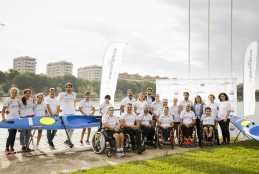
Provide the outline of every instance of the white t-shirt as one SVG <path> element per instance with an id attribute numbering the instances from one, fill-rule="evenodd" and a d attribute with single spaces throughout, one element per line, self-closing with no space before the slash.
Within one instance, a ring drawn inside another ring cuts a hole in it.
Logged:
<path id="1" fill-rule="evenodd" d="M 142 120 L 141 123 L 141 124 L 146 125 L 150 125 L 150 121 L 152 120 L 152 116 L 148 113 L 146 116 L 143 112 L 142 114 L 139 114 L 138 118 L 137 116 L 137 120 Z"/>
<path id="2" fill-rule="evenodd" d="M 52 98 L 49 96 L 47 97 L 45 97 L 45 103 L 50 105 L 50 108 L 53 115 L 57 113 L 57 107 L 60 106 L 60 100 L 56 97 Z"/>
<path id="3" fill-rule="evenodd" d="M 160 107 L 157 112 L 158 114 L 158 116 L 164 115 L 164 111 L 163 107 Z M 168 115 L 172 116 L 173 114 L 172 108 L 170 107 L 168 107 L 169 109 Z"/>
<path id="4" fill-rule="evenodd" d="M 110 116 L 107 114 L 106 114 L 102 116 L 102 123 L 106 123 L 110 126 L 114 127 L 115 128 L 117 124 L 118 122 L 119 124 L 119 122 L 116 116 L 115 115 L 111 116 Z M 108 128 L 104 128 L 107 130 L 108 130 Z M 112 130 L 111 128 L 110 130 Z"/>
<path id="5" fill-rule="evenodd" d="M 211 115 L 216 116 L 218 116 L 218 112 L 217 108 L 219 108 L 219 104 L 215 102 L 212 104 L 213 103 L 208 103 L 207 102 L 206 107 L 210 107 L 211 109 Z"/>
<path id="6" fill-rule="evenodd" d="M 185 124 L 189 124 L 193 122 L 193 119 L 196 119 L 195 115 L 193 111 L 188 112 L 184 111 L 182 111 L 180 115 L 180 119 L 183 119 L 183 121 Z"/>
<path id="7" fill-rule="evenodd" d="M 144 111 L 144 106 L 147 105 L 147 101 L 142 101 L 144 102 L 138 101 L 135 103 L 135 107 L 137 107 L 137 113 L 140 114 L 138 113 L 143 113 Z"/>
<path id="8" fill-rule="evenodd" d="M 62 106 L 62 111 L 64 115 L 74 115 L 75 113 L 74 101 L 76 98 L 76 93 L 72 92 L 71 94 L 67 94 L 67 92 L 66 92 L 59 94 L 58 99 L 61 100 Z"/>
<path id="9" fill-rule="evenodd" d="M 132 97 L 131 101 L 130 99 L 128 96 L 126 97 L 122 100 L 121 105 L 124 106 L 124 113 L 127 113 L 127 104 L 130 103 L 132 104 L 132 112 L 134 112 L 135 100 L 136 99 Z"/>
<path id="10" fill-rule="evenodd" d="M 130 114 L 126 113 L 122 113 L 121 118 L 120 116 L 120 120 L 123 119 L 125 120 L 125 124 L 130 125 L 128 126 L 133 126 L 134 125 L 137 118 L 136 114 L 134 113 Z"/>
<path id="11" fill-rule="evenodd" d="M 220 102 L 219 105 L 218 120 L 220 121 L 225 119 L 227 114 L 228 110 L 231 110 L 231 105 L 229 101 L 224 101 L 226 102 Z"/>
<path id="12" fill-rule="evenodd" d="M 179 105 L 173 106 L 172 104 L 171 109 L 172 107 L 172 115 L 174 115 L 174 122 L 180 122 L 180 118 L 179 109 Z"/>
<path id="13" fill-rule="evenodd" d="M 20 118 L 18 109 L 19 107 L 18 99 L 14 99 L 8 98 L 4 101 L 3 106 L 5 106 L 10 113 L 8 114 L 6 114 L 6 120 L 18 118 Z"/>
<path id="14" fill-rule="evenodd" d="M 174 121 L 174 120 L 172 116 L 170 115 L 166 116 L 162 115 L 160 116 L 158 121 L 161 121 L 161 125 L 164 126 L 168 126 L 168 127 L 172 124 L 170 123 Z"/>
<path id="15" fill-rule="evenodd" d="M 203 123 L 203 125 L 214 125 L 215 127 L 215 122 L 217 119 L 218 118 L 214 115 L 207 116 L 206 114 L 203 114 L 201 118 L 201 120 Z"/>
<path id="16" fill-rule="evenodd" d="M 185 106 L 188 102 L 190 105 L 190 106 L 194 106 L 193 102 L 190 100 L 187 101 L 183 100 L 182 100 L 179 105 L 183 106 L 182 107 L 182 111 L 185 111 Z"/>
<path id="17" fill-rule="evenodd" d="M 33 98 L 28 98 L 30 99 L 26 100 L 26 106 L 24 106 L 22 100 L 20 100 L 18 101 L 20 109 L 20 117 L 26 117 L 30 115 L 30 116 L 33 115 L 34 115 L 34 111 L 33 106 L 34 108 L 34 103 L 35 103 Z"/>
<path id="18" fill-rule="evenodd" d="M 108 108 L 113 106 L 112 103 L 109 102 L 108 104 L 105 102 L 103 102 L 100 106 L 99 108 L 102 109 L 102 113 L 105 115 L 108 109 Z"/>
<path id="19" fill-rule="evenodd" d="M 79 107 L 81 107 L 84 113 L 88 116 L 90 116 L 92 108 L 93 107 L 94 107 L 93 103 L 90 99 L 88 102 L 84 99 L 80 101 Z"/>
<path id="20" fill-rule="evenodd" d="M 153 112 L 157 115 L 159 115 L 158 111 L 163 105 L 161 101 L 157 102 L 156 101 L 152 102 L 152 103 L 150 107 L 153 108 Z"/>
<path id="21" fill-rule="evenodd" d="M 41 104 L 38 104 L 37 101 L 34 105 L 34 111 L 35 115 L 33 116 L 46 116 L 45 111 L 47 110 L 48 112 L 47 105 L 47 104 L 42 102 Z"/>

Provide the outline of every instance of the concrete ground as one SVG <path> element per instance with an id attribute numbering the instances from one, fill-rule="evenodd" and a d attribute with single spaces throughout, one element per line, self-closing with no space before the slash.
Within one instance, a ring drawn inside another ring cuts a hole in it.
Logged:
<path id="1" fill-rule="evenodd" d="M 139 155 L 136 151 L 131 151 L 130 153 L 126 153 L 126 157 L 117 157 L 114 152 L 112 157 L 107 157 L 107 153 L 108 149 L 105 150 L 103 154 L 95 154 L 92 150 L 88 151 L 78 152 L 74 152 L 55 154 L 48 154 L 40 156 L 26 157 L 26 154 L 33 154 L 32 152 L 28 153 L 20 153 L 16 154 L 6 155 L 2 151 L 0 154 L 0 173 L 15 173 L 25 173 L 40 174 L 51 173 L 68 172 L 75 171 L 81 169 L 88 169 L 93 167 L 97 167 L 111 165 L 115 165 L 120 163 L 124 163 L 137 160 L 141 160 L 148 159 L 159 156 L 162 156 L 168 152 L 168 154 L 182 153 L 191 150 L 200 149 L 200 146 L 192 147 L 180 147 L 176 144 L 173 150 L 170 145 L 164 145 L 162 149 L 150 147 L 146 147 L 146 151 Z M 42 153 L 51 150 L 47 147 L 45 147 L 40 149 Z M 56 148 L 57 149 L 62 149 L 66 147 L 63 145 Z"/>

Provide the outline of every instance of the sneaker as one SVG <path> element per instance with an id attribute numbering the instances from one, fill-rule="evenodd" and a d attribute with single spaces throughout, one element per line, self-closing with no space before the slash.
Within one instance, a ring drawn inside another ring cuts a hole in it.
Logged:
<path id="1" fill-rule="evenodd" d="M 138 149 L 138 154 L 141 154 L 142 152 L 142 148 L 140 146 Z"/>
<path id="2" fill-rule="evenodd" d="M 186 138 L 183 142 L 183 145 L 186 145 L 187 141 Z"/>
<path id="3" fill-rule="evenodd" d="M 86 145 L 90 145 L 89 140 L 86 140 L 85 143 Z"/>
<path id="4" fill-rule="evenodd" d="M 32 151 L 28 146 L 27 152 L 28 151 Z M 27 146 L 26 148 L 25 146 L 25 152 L 26 150 Z"/>
<path id="5" fill-rule="evenodd" d="M 117 153 L 115 154 L 119 157 L 121 157 L 121 153 Z"/>
<path id="6" fill-rule="evenodd" d="M 164 139 L 163 137 L 162 142 L 165 143 L 166 141 L 165 137 Z"/>
<path id="7" fill-rule="evenodd" d="M 9 150 L 5 149 L 5 153 L 4 151 L 5 155 L 9 155 L 10 154 Z"/>
<path id="8" fill-rule="evenodd" d="M 124 152 L 122 152 L 121 155 L 121 157 L 125 157 L 126 156 Z"/>
<path id="9" fill-rule="evenodd" d="M 175 142 L 178 142 L 178 140 L 179 139 L 175 138 Z"/>
<path id="10" fill-rule="evenodd" d="M 167 139 L 166 144 L 170 144 L 170 141 L 168 140 Z"/>
<path id="11" fill-rule="evenodd" d="M 83 141 L 80 141 L 80 145 L 83 146 L 84 146 Z"/>
<path id="12" fill-rule="evenodd" d="M 64 143 L 65 145 L 69 144 L 69 141 L 67 139 Z"/>
<path id="13" fill-rule="evenodd" d="M 21 149 L 24 153 L 26 151 L 26 147 L 22 147 Z"/>
<path id="14" fill-rule="evenodd" d="M 39 151 L 40 149 L 39 150 L 39 145 L 35 145 L 35 150 Z M 27 148 L 27 150 L 28 150 L 28 149 Z"/>
<path id="15" fill-rule="evenodd" d="M 52 149 L 55 149 L 54 143 L 52 142 L 51 141 L 50 146 Z"/>
<path id="16" fill-rule="evenodd" d="M 191 145 L 192 144 L 190 139 L 189 141 L 188 139 L 188 144 Z"/>
<path id="17" fill-rule="evenodd" d="M 14 154 L 16 154 L 16 151 L 14 149 L 10 149 L 9 152 L 9 153 Z"/>

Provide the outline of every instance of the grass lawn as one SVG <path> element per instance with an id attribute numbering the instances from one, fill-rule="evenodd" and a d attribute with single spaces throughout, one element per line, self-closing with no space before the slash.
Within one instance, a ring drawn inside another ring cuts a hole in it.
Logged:
<path id="1" fill-rule="evenodd" d="M 69 174 L 96 173 L 185 173 L 183 174 L 192 173 L 227 173 L 232 174 L 243 173 L 259 173 L 259 142 L 254 140 L 248 140 L 228 145 L 213 147 L 204 148 L 204 149 L 190 151 L 188 152 L 171 155 L 166 155 L 146 160 L 134 161 L 134 162 L 118 164 L 119 165 L 111 165 L 104 167 L 92 168 L 88 170 L 83 170 L 72 172 Z"/>

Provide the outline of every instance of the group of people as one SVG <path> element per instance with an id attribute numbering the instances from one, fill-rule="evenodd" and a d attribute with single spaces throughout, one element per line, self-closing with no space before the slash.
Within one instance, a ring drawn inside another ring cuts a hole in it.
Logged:
<path id="1" fill-rule="evenodd" d="M 219 103 L 214 102 L 215 96 L 212 94 L 208 95 L 209 103 L 205 104 L 199 95 L 195 97 L 194 104 L 189 98 L 189 92 L 184 92 L 184 99 L 178 105 L 178 99 L 174 97 L 172 106 L 168 106 L 168 99 L 160 100 L 159 93 L 151 97 L 152 88 L 146 88 L 146 95 L 140 92 L 137 101 L 133 97 L 133 91 L 129 88 L 127 92 L 127 97 L 122 100 L 120 107 L 121 114 L 119 122 L 115 114 L 113 105 L 110 101 L 111 97 L 108 95 L 105 96 L 105 101 L 99 106 L 99 112 L 102 116 L 102 124 L 106 131 L 107 135 L 114 138 L 117 150 L 116 155 L 120 157 L 125 155 L 123 151 L 124 136 L 121 130 L 122 127 L 124 132 L 129 134 L 133 150 L 137 150 L 139 154 L 143 152 L 144 148 L 141 144 L 141 129 L 147 133 L 147 145 L 154 146 L 155 128 L 157 124 L 163 135 L 163 142 L 169 145 L 169 134 L 173 127 L 178 138 L 178 127 L 181 123 L 181 128 L 184 138 L 183 144 L 190 144 L 192 135 L 193 127 L 195 125 L 198 131 L 202 125 L 209 140 L 213 130 L 219 124 L 222 130 L 223 140 L 222 144 L 229 144 L 230 140 L 229 125 L 229 118 L 231 107 L 227 94 L 223 93 L 219 94 Z M 23 90 L 23 96 L 19 99 L 16 98 L 19 92 L 18 88 L 12 88 L 10 97 L 5 100 L 1 113 L 3 122 L 9 119 L 42 116 L 59 116 L 60 111 L 64 115 L 75 115 L 76 109 L 76 93 L 72 91 L 72 83 L 66 83 L 66 92 L 59 94 L 56 98 L 56 93 L 55 88 L 49 88 L 49 96 L 44 98 L 42 93 L 37 94 L 36 103 L 31 96 L 33 92 L 29 89 Z M 80 101 L 79 110 L 84 117 L 89 116 L 93 117 L 95 113 L 95 108 L 90 98 L 90 92 L 86 92 L 84 99 Z M 14 149 L 14 145 L 17 129 L 9 129 L 9 135 L 6 144 L 5 154 L 17 153 Z M 26 151 L 30 150 L 29 145 L 30 134 L 29 130 L 20 130 L 20 142 L 22 151 Z M 55 148 L 53 140 L 57 130 L 47 130 L 47 137 L 50 148 Z M 67 129 L 68 139 L 63 143 L 69 146 L 72 144 L 72 136 L 75 129 Z M 37 142 L 34 148 L 39 151 L 39 145 L 42 134 L 42 130 L 38 130 Z M 88 128 L 87 139 L 84 144 L 90 145 L 89 141 L 91 128 Z M 86 129 L 82 129 L 80 144 L 84 145 L 83 140 Z M 197 133 L 199 138 L 199 143 L 201 143 L 199 133 Z M 62 104 L 62 111 L 60 107 L 60 101 Z M 134 137 L 136 134 L 136 143 Z"/>

